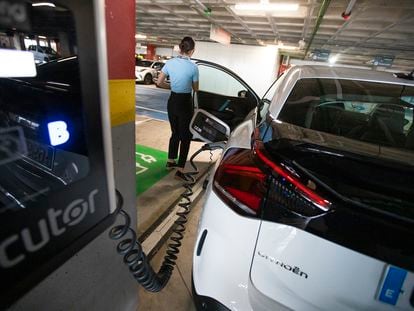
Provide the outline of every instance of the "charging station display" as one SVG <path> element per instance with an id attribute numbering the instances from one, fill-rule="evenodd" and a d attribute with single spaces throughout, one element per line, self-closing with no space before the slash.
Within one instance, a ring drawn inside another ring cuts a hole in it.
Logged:
<path id="1" fill-rule="evenodd" d="M 115 207 L 109 130 L 108 117 L 108 103 L 106 86 L 106 61 L 101 50 L 106 48 L 105 43 L 98 39 L 98 27 L 104 29 L 103 1 L 59 1 L 47 2 L 0 0 L 0 294 L 0 308 L 2 309 L 32 287 L 105 229 L 113 222 Z"/>

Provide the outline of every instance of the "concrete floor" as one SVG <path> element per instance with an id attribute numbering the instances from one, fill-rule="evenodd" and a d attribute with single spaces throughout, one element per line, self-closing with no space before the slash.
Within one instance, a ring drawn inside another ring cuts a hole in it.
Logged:
<path id="1" fill-rule="evenodd" d="M 178 199 L 183 190 L 182 183 L 174 179 L 175 169 L 173 171 L 138 197 L 137 202 L 138 236 L 146 231 L 172 203 Z M 160 120 L 153 119 L 146 117 L 136 116 L 136 144 L 142 145 L 163 151 L 167 151 L 169 139 L 171 133 L 170 129 L 169 122 Z M 195 162 L 201 174 L 205 173 L 209 166 L 213 164 L 218 158 L 220 153 L 215 150 L 210 157 L 210 152 L 204 152 L 200 154 L 195 158 Z M 205 143 L 197 142 L 192 142 L 190 148 L 189 157 L 201 147 Z M 192 167 L 187 163 L 184 171 L 193 171 Z"/>
<path id="2" fill-rule="evenodd" d="M 138 292 L 139 304 L 138 311 L 147 311 L 154 310 L 161 311 L 166 310 L 191 311 L 196 310 L 192 300 L 191 291 L 191 277 L 192 255 L 197 233 L 198 221 L 204 200 L 203 194 L 194 205 L 188 217 L 187 229 L 185 233 L 175 269 L 167 286 L 160 293 L 151 293 L 139 286 Z M 166 103 L 169 93 L 165 90 L 161 90 L 152 85 L 148 86 L 137 85 L 136 94 L 136 110 L 135 131 L 136 143 L 162 151 L 168 151 L 168 144 L 171 133 L 169 122 L 165 121 L 166 111 Z M 138 235 L 151 231 L 151 227 L 172 203 L 178 199 L 183 191 L 182 183 L 173 178 L 173 171 L 138 197 L 137 202 Z M 216 151 L 214 153 L 204 152 L 195 158 L 195 164 L 203 174 L 220 156 L 220 152 Z M 154 270 L 158 271 L 164 257 L 166 249 L 166 242 L 151 260 Z M 204 144 L 200 142 L 191 142 L 189 157 Z M 193 171 L 188 162 L 185 171 Z M 143 107 L 156 110 L 156 111 L 141 109 Z"/>
<path id="3" fill-rule="evenodd" d="M 144 311 L 155 310 L 160 311 L 167 310 L 188 311 L 196 310 L 192 302 L 191 289 L 191 278 L 192 254 L 197 232 L 198 220 L 201 212 L 204 199 L 204 195 L 199 199 L 194 205 L 188 219 L 187 228 L 179 254 L 176 267 L 168 284 L 160 293 L 151 293 L 147 292 L 140 286 L 138 290 L 139 300 L 139 306 L 137 311 Z M 183 190 L 182 183 L 173 178 L 174 171 L 173 171 L 138 197 L 137 203 L 138 235 L 140 235 L 146 231 L 174 201 L 178 199 Z M 142 145 L 164 151 L 167 151 L 170 132 L 169 122 L 152 118 L 148 115 L 137 114 L 136 119 L 136 143 Z M 220 153 L 216 151 L 211 155 L 207 152 L 201 153 L 195 160 L 196 165 L 198 166 L 201 172 L 207 171 L 208 167 L 216 161 L 219 157 Z M 152 259 L 151 263 L 157 272 L 165 254 L 166 246 L 165 243 Z M 189 157 L 205 143 L 192 142 L 190 149 Z M 186 166 L 186 171 L 193 171 L 188 162 Z M 150 96 L 145 93 L 146 98 L 150 101 Z M 147 88 L 151 94 L 151 86 Z M 161 107 L 156 108 L 160 110 L 165 109 Z M 160 93 L 155 88 L 154 92 Z"/>
<path id="4" fill-rule="evenodd" d="M 139 299 L 139 304 L 138 311 L 161 311 L 165 310 L 188 311 L 195 311 L 196 309 L 192 301 L 191 288 L 191 278 L 192 254 L 197 234 L 198 221 L 204 200 L 202 197 L 193 208 L 189 216 L 183 243 L 177 261 L 176 267 L 169 282 L 161 292 L 155 293 L 146 292 L 141 286 L 138 291 Z M 166 248 L 165 244 L 151 261 L 153 266 L 157 271 L 164 257 Z"/>
<path id="5" fill-rule="evenodd" d="M 152 118 L 161 120 L 168 121 L 168 117 L 166 109 L 166 106 L 170 91 L 166 89 L 157 88 L 154 84 L 148 85 L 136 84 L 135 92 L 136 104 L 136 114 L 142 116 L 146 116 Z"/>

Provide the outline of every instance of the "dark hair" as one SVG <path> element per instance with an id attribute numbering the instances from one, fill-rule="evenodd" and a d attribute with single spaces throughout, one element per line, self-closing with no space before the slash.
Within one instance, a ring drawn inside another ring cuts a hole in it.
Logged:
<path id="1" fill-rule="evenodd" d="M 190 37 L 184 37 L 179 45 L 180 51 L 184 53 L 188 53 L 190 51 L 194 49 L 195 45 L 195 44 L 194 40 Z"/>

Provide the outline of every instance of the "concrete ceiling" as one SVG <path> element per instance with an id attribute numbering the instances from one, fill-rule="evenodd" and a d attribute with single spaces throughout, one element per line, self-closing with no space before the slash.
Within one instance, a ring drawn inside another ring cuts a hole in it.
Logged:
<path id="1" fill-rule="evenodd" d="M 178 44 L 183 36 L 191 36 L 198 41 L 209 41 L 211 24 L 220 27 L 230 33 L 232 44 L 264 45 L 273 44 L 296 47 L 295 51 L 286 49 L 284 52 L 299 58 L 311 59 L 312 51 L 316 49 L 330 50 L 332 55 L 339 54 L 338 63 L 369 66 L 376 55 L 394 55 L 393 69 L 411 71 L 414 67 L 414 0 L 269 0 L 269 3 L 298 3 L 300 8 L 296 12 L 267 14 L 241 15 L 235 13 L 233 8 L 236 3 L 244 3 L 259 2 L 259 0 L 136 0 L 136 33 L 147 35 L 147 39 L 137 39 L 141 43 L 152 43 L 158 46 L 172 46 Z M 349 20 L 344 20 L 341 15 L 347 8 L 350 3 L 354 2 Z M 298 43 L 301 39 L 305 41 L 300 49 Z M 206 8 L 212 9 L 210 14 L 205 13 Z"/>

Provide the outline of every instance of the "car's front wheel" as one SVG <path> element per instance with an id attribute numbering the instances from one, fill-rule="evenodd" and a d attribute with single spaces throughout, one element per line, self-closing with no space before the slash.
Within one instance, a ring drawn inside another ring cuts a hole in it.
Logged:
<path id="1" fill-rule="evenodd" d="M 146 74 L 144 78 L 144 84 L 147 85 L 151 84 L 152 82 L 152 75 L 150 74 Z"/>

